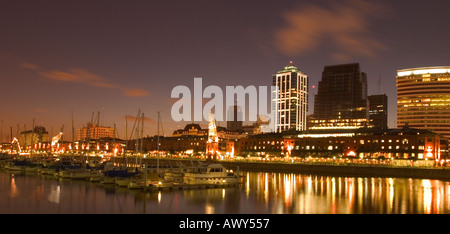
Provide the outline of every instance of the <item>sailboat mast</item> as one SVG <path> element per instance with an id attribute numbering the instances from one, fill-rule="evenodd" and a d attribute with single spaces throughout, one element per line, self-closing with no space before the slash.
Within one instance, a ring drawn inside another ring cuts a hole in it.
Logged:
<path id="1" fill-rule="evenodd" d="M 158 119 L 157 123 L 158 121 L 157 126 L 158 124 L 157 129 L 157 173 L 159 173 L 159 131 L 160 117 L 160 113 L 158 110 Z"/>
<path id="2" fill-rule="evenodd" d="M 126 142 L 125 146 L 124 155 L 123 153 L 125 160 L 125 167 L 129 166 L 128 165 L 128 161 L 126 156 L 128 145 L 128 127 L 127 114 L 126 116 L 126 134 L 125 138 Z"/>

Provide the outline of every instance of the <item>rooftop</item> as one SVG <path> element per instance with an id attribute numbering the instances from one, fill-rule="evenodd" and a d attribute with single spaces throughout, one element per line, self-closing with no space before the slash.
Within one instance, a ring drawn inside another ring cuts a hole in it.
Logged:
<path id="1" fill-rule="evenodd" d="M 289 65 L 285 66 L 282 70 L 278 71 L 277 74 L 284 73 L 297 72 L 304 73 L 298 69 L 298 68 L 294 66 L 292 61 L 290 61 Z"/>
<path id="2" fill-rule="evenodd" d="M 438 66 L 434 67 L 426 67 L 414 68 L 398 70 L 397 74 L 399 77 L 406 76 L 414 75 L 433 74 L 439 74 L 450 73 L 450 66 Z"/>

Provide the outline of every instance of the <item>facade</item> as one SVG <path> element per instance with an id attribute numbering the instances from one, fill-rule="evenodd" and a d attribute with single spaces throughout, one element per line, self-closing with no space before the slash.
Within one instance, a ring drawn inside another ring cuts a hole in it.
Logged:
<path id="1" fill-rule="evenodd" d="M 450 137 L 450 66 L 445 67 L 434 67 L 416 68 L 399 70 L 397 74 L 397 127 L 401 128 L 406 125 L 413 128 L 424 129 L 438 133 L 448 138 Z"/>
<path id="2" fill-rule="evenodd" d="M 277 88 L 272 92 L 272 108 L 274 128 L 275 133 L 293 129 L 300 131 L 306 130 L 306 117 L 308 109 L 308 76 L 293 65 L 292 61 L 285 67 L 274 75 L 273 76 L 273 86 Z"/>
<path id="3" fill-rule="evenodd" d="M 238 148 L 237 155 L 248 156 L 280 156 L 283 151 L 284 139 L 282 133 L 265 133 L 267 134 L 249 135 L 248 137 L 240 139 Z"/>
<path id="4" fill-rule="evenodd" d="M 80 141 L 85 140 L 95 139 L 106 138 L 114 138 L 114 128 L 108 127 L 100 126 L 96 124 L 88 123 L 87 126 L 82 128 L 78 129 L 78 138 L 76 138 Z"/>
<path id="5" fill-rule="evenodd" d="M 159 136 L 159 140 L 157 136 L 144 138 L 143 141 L 143 148 L 144 152 L 152 152 L 158 149 L 161 151 L 172 154 L 179 154 L 177 153 L 185 154 L 189 153 L 190 154 L 205 154 L 206 144 L 208 137 L 204 136 L 185 135 L 183 136 L 173 136 L 169 137 Z M 134 145 L 135 144 L 129 143 L 129 149 L 133 149 Z M 158 146 L 158 141 L 159 143 L 159 149 Z"/>
<path id="6" fill-rule="evenodd" d="M 373 128 L 367 128 L 336 131 L 333 134 L 323 130 L 315 131 L 300 132 L 288 134 L 277 133 L 254 135 L 240 140 L 239 155 L 246 156 L 259 156 L 263 157 L 278 156 L 285 156 L 306 158 L 311 157 L 328 158 L 339 157 L 361 159 L 392 159 L 407 160 L 436 162 L 442 160 L 446 160 L 448 152 L 447 139 L 437 134 L 427 130 L 413 129 L 406 127 L 401 129 L 391 129 L 377 130 Z"/>
<path id="7" fill-rule="evenodd" d="M 26 131 L 20 132 L 19 139 L 19 143 L 22 148 L 41 143 L 50 141 L 49 140 L 49 135 L 45 128 L 40 126 L 35 126 L 34 129 Z"/>
<path id="8" fill-rule="evenodd" d="M 358 63 L 349 64 L 326 66 L 322 74 L 322 78 L 318 85 L 318 93 L 315 97 L 314 113 L 309 122 L 309 129 L 357 129 L 368 125 L 367 96 L 367 75 L 361 71 Z"/>
<path id="9" fill-rule="evenodd" d="M 413 129 L 406 127 L 401 129 L 394 129 L 376 130 L 366 129 L 364 130 L 338 134 L 322 134 L 322 137 L 316 136 L 300 135 L 285 138 L 284 147 L 286 155 L 305 157 L 309 156 L 324 157 L 351 157 L 369 159 L 393 159 L 426 160 L 441 160 L 447 158 L 447 139 L 443 138 L 437 134 L 427 130 Z"/>
<path id="10" fill-rule="evenodd" d="M 368 96 L 369 106 L 369 122 L 373 127 L 383 129 L 387 129 L 388 127 L 387 123 L 388 119 L 388 101 L 387 96 L 386 94 L 383 94 L 379 95 L 374 95 Z"/>

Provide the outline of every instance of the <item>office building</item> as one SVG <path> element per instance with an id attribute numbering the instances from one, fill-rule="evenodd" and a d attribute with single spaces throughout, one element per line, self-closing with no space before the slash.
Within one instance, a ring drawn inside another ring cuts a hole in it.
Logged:
<path id="1" fill-rule="evenodd" d="M 399 70 L 397 74 L 397 127 L 401 128 L 407 125 L 412 128 L 423 129 L 429 130 L 443 135 L 448 138 L 450 137 L 450 66 L 444 67 L 432 67 L 416 68 Z"/>
<path id="2" fill-rule="evenodd" d="M 82 128 L 78 129 L 78 139 L 79 141 L 86 140 L 91 140 L 105 138 L 107 137 L 112 138 L 114 137 L 114 128 L 101 126 L 94 124 L 88 123 L 87 126 Z"/>
<path id="3" fill-rule="evenodd" d="M 349 64 L 326 66 L 322 74 L 322 78 L 318 85 L 318 93 L 315 97 L 314 108 L 314 113 L 310 120 L 310 129 L 357 129 L 368 125 L 367 96 L 367 77 L 366 73 L 362 72 L 358 63 Z"/>
<path id="4" fill-rule="evenodd" d="M 272 108 L 274 128 L 275 133 L 289 130 L 306 131 L 306 117 L 308 109 L 308 76 L 293 65 L 292 60 L 291 63 L 273 75 L 273 86 L 276 87 L 272 94 Z"/>
<path id="5" fill-rule="evenodd" d="M 388 104 L 387 95 L 385 94 L 382 94 L 378 95 L 374 95 L 368 96 L 369 106 L 369 122 L 373 127 L 381 129 L 387 129 L 388 127 L 387 123 L 388 113 Z"/>

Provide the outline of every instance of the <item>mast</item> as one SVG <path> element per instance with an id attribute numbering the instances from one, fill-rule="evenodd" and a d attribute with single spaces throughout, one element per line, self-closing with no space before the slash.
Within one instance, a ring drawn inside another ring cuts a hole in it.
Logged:
<path id="1" fill-rule="evenodd" d="M 126 117 L 126 134 L 125 138 L 126 142 L 124 152 L 123 154 L 125 158 L 125 164 L 127 167 L 127 159 L 126 154 L 128 143 L 128 129 L 127 118 L 127 114 Z"/>
<path id="2" fill-rule="evenodd" d="M 113 156 L 112 154 L 113 160 L 113 164 L 115 161 L 115 155 L 116 157 L 115 153 L 116 147 L 116 141 L 115 143 L 116 137 L 116 125 L 114 122 L 114 129 L 113 138 L 114 136 L 113 141 Z"/>
<path id="3" fill-rule="evenodd" d="M 140 160 L 142 160 L 143 154 L 143 136 L 144 120 L 144 113 L 142 113 L 141 116 L 141 129 L 140 138 L 141 136 L 140 141 L 140 148 L 139 150 L 141 155 Z M 142 167 L 142 162 L 141 165 Z"/>
<path id="4" fill-rule="evenodd" d="M 74 142 L 74 133 L 75 135 L 74 130 L 74 123 L 73 114 L 73 110 L 71 111 L 72 123 L 72 160 L 74 156 L 74 145 L 75 147 Z"/>
<path id="5" fill-rule="evenodd" d="M 159 131 L 160 117 L 160 113 L 158 110 L 158 117 L 157 126 L 158 124 L 157 129 L 157 173 L 159 173 Z"/>

